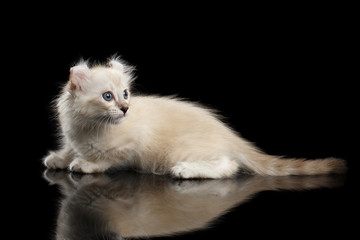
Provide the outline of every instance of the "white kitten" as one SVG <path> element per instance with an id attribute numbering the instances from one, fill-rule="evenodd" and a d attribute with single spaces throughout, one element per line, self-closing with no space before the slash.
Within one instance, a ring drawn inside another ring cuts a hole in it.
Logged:
<path id="1" fill-rule="evenodd" d="M 338 173 L 344 172 L 346 168 L 344 160 L 334 158 L 320 159 L 308 161 L 304 159 L 284 159 L 278 156 L 267 155 L 242 138 L 218 119 L 216 115 L 210 110 L 195 104 L 169 97 L 143 96 L 131 96 L 130 92 L 131 84 L 133 80 L 132 69 L 117 58 L 109 60 L 109 66 L 95 66 L 90 69 L 84 61 L 70 69 L 70 78 L 57 100 L 57 109 L 63 140 L 62 149 L 56 152 L 51 152 L 44 160 L 44 164 L 50 168 L 68 168 L 72 171 L 88 173 L 102 172 L 112 167 L 130 167 L 145 172 L 150 172 L 158 174 L 169 174 L 181 178 L 219 178 L 230 177 L 240 169 L 263 175 L 304 175 Z"/>
<path id="2" fill-rule="evenodd" d="M 343 185 L 343 178 L 325 175 L 317 176 L 266 177 L 258 175 L 247 175 L 226 179 L 196 181 L 186 180 L 173 180 L 169 178 L 147 174 L 137 174 L 123 171 L 121 175 L 93 174 L 79 176 L 60 171 L 51 171 L 47 170 L 43 176 L 50 184 L 59 184 L 63 197 L 60 205 L 56 231 L 57 239 L 73 240 L 78 239 L 85 240 L 94 239 L 90 236 L 103 236 L 103 239 L 124 239 L 147 239 L 155 237 L 166 236 L 208 228 L 213 225 L 214 221 L 234 207 L 244 203 L 260 192 L 267 191 L 289 190 L 294 191 L 316 189 L 325 187 L 330 188 Z M 240 223 L 236 219 L 235 224 Z"/>

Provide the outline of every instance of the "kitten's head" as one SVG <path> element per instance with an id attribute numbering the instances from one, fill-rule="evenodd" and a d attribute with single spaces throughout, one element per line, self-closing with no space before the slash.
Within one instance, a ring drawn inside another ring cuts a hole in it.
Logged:
<path id="1" fill-rule="evenodd" d="M 126 65 L 117 58 L 110 60 L 107 66 L 100 65 L 89 68 L 86 62 L 81 62 L 70 69 L 70 78 L 66 88 L 67 93 L 70 93 L 71 104 L 67 107 L 71 107 L 76 118 L 82 121 L 87 121 L 93 124 L 118 124 L 129 114 L 130 108 L 130 85 L 133 79 L 132 68 Z M 61 112 L 61 105 L 59 109 Z"/>

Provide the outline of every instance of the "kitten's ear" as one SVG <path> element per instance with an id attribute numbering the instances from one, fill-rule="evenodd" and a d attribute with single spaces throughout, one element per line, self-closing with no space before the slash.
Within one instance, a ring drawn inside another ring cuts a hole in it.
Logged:
<path id="1" fill-rule="evenodd" d="M 83 88 L 82 89 L 83 82 L 87 79 L 89 75 L 89 71 L 90 71 L 86 63 L 81 63 L 75 66 L 70 69 L 70 77 L 71 89 L 73 90 L 77 89 L 82 90 Z"/>
<path id="2" fill-rule="evenodd" d="M 117 59 L 115 58 L 116 59 L 111 59 L 109 62 L 109 66 L 112 68 L 121 72 L 124 72 L 124 68 L 125 68 L 123 64 Z"/>
<path id="3" fill-rule="evenodd" d="M 117 56 L 113 56 L 113 57 L 109 59 L 108 65 L 113 69 L 122 73 L 123 73 L 123 81 L 128 85 L 129 85 L 133 82 L 135 78 L 133 73 L 135 69 L 133 66 L 128 65 L 118 57 Z"/>

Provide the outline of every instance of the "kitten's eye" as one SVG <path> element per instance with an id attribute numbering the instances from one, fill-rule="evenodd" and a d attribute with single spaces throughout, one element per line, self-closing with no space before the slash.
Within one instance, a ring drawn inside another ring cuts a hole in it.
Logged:
<path id="1" fill-rule="evenodd" d="M 113 98 L 113 96 L 111 92 L 106 92 L 102 95 L 104 99 L 104 100 L 109 101 L 111 101 Z"/>
<path id="2" fill-rule="evenodd" d="M 124 99 L 128 99 L 128 90 L 125 89 L 123 92 L 123 95 Z"/>

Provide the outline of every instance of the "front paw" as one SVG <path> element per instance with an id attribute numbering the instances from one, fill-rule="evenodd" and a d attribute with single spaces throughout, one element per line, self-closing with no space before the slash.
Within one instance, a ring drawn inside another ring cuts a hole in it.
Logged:
<path id="1" fill-rule="evenodd" d="M 81 158 L 76 158 L 70 163 L 69 167 L 70 171 L 84 173 L 94 173 L 103 172 L 103 171 L 98 164 L 91 162 L 85 160 Z"/>
<path id="2" fill-rule="evenodd" d="M 57 184 L 61 183 L 67 176 L 67 172 L 65 171 L 58 171 L 51 169 L 46 169 L 43 173 L 43 177 L 50 185 Z"/>
<path id="3" fill-rule="evenodd" d="M 67 165 L 65 160 L 56 153 L 54 152 L 50 152 L 49 155 L 46 156 L 43 161 L 44 165 L 48 168 L 53 169 L 63 169 L 67 168 Z"/>

